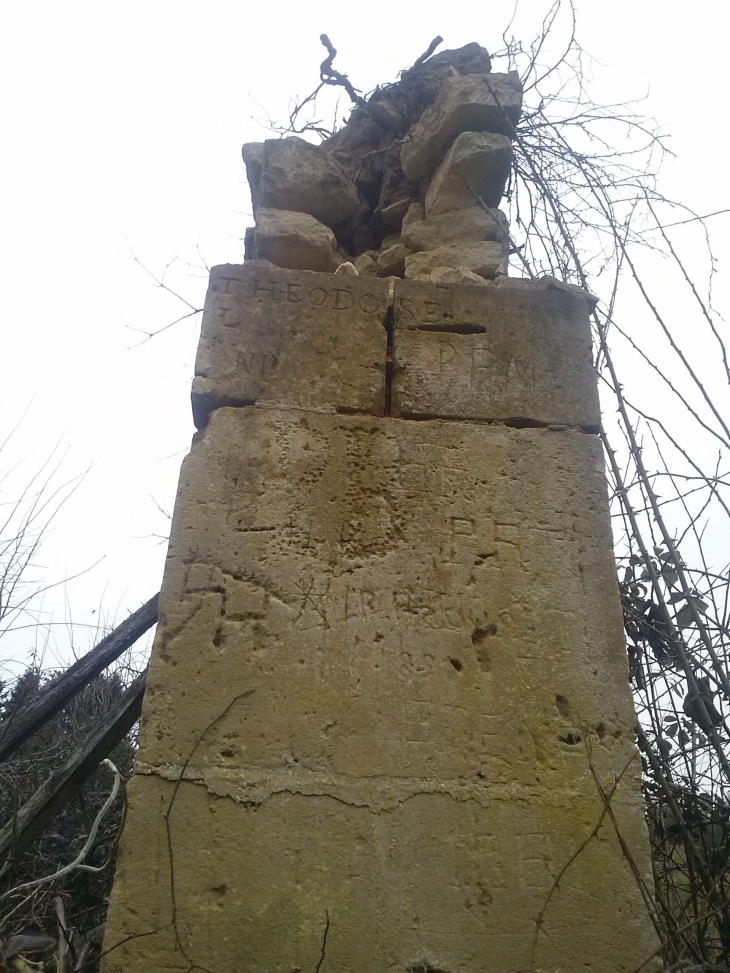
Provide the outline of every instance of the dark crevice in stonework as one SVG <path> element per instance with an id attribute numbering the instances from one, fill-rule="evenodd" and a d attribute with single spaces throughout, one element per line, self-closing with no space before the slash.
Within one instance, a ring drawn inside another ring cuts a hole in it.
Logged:
<path id="1" fill-rule="evenodd" d="M 520 416 L 503 418 L 494 418 L 454 415 L 447 415 L 435 413 L 410 413 L 402 410 L 395 418 L 410 421 L 430 421 L 463 422 L 486 425 L 498 425 L 518 429 L 543 429 L 553 431 L 571 430 L 597 436 L 600 432 L 600 427 L 591 425 L 549 423 L 533 418 Z"/>
<path id="2" fill-rule="evenodd" d="M 340 406 L 335 407 L 335 412 L 337 415 L 350 416 L 372 416 L 379 417 L 378 413 L 369 409 L 359 409 L 354 407 Z"/>
<path id="3" fill-rule="evenodd" d="M 410 331 L 438 333 L 445 333 L 461 335 L 486 334 L 488 329 L 483 325 L 464 323 L 458 323 L 456 324 L 423 324 L 406 328 Z"/>
<path id="4" fill-rule="evenodd" d="M 388 304 L 384 321 L 387 337 L 386 364 L 386 369 L 385 406 L 384 415 L 388 417 L 391 416 L 393 370 L 393 349 L 395 318 L 395 284 L 392 280 L 389 285 L 388 298 Z"/>

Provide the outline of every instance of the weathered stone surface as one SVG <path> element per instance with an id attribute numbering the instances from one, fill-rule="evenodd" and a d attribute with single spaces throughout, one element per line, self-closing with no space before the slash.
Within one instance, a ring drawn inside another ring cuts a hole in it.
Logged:
<path id="1" fill-rule="evenodd" d="M 400 228 L 404 217 L 412 203 L 411 197 L 405 197 L 391 204 L 380 211 L 383 222 L 386 226 Z"/>
<path id="2" fill-rule="evenodd" d="M 545 275 L 539 279 L 521 278 L 512 278 L 502 277 L 490 282 L 490 286 L 534 290 L 552 290 L 572 293 L 586 301 L 588 309 L 592 311 L 600 300 L 592 293 L 576 285 L 561 281 L 551 275 Z"/>
<path id="3" fill-rule="evenodd" d="M 510 172 L 512 157 L 512 142 L 504 135 L 485 132 L 465 132 L 457 138 L 434 175 L 425 197 L 425 212 L 427 217 L 452 211 L 473 208 L 478 196 L 488 207 L 497 207 L 502 197 Z"/>
<path id="4" fill-rule="evenodd" d="M 356 109 L 351 115 L 346 125 L 323 143 L 321 147 L 335 158 L 371 206 L 376 206 L 382 185 L 385 151 L 396 138 L 395 133 L 384 128 L 362 109 Z"/>
<path id="5" fill-rule="evenodd" d="M 401 134 L 405 128 L 404 118 L 391 102 L 384 98 L 373 98 L 368 104 L 368 115 L 384 128 L 397 134 Z"/>
<path id="6" fill-rule="evenodd" d="M 489 283 L 486 279 L 469 271 L 458 268 L 442 267 L 436 267 L 427 274 L 413 278 L 413 279 L 426 281 L 434 283 L 457 284 L 473 284 L 484 286 Z"/>
<path id="7" fill-rule="evenodd" d="M 344 275 L 359 276 L 359 271 L 351 261 L 345 261 L 339 265 L 335 273 L 338 275 Z"/>
<path id="8" fill-rule="evenodd" d="M 386 332 L 384 328 L 388 296 L 388 282 L 358 277 L 279 271 L 244 264 L 213 267 L 204 312 L 193 386 L 193 411 L 197 426 L 203 427 L 211 411 L 224 405 L 278 403 L 318 410 L 348 410 L 383 414 L 385 393 Z"/>
<path id="9" fill-rule="evenodd" d="M 377 265 L 376 260 L 372 254 L 367 252 L 360 255 L 355 259 L 354 264 L 360 275 L 369 276 L 377 276 Z"/>
<path id="10" fill-rule="evenodd" d="M 331 230 L 312 216 L 302 212 L 291 212 L 283 210 L 259 208 L 257 212 L 257 221 L 254 233 L 254 250 L 256 257 L 268 260 L 277 266 L 288 269 L 333 272 L 342 261 L 337 251 L 337 242 Z"/>
<path id="11" fill-rule="evenodd" d="M 244 159 L 251 184 L 252 199 L 257 220 L 259 207 L 307 213 L 325 225 L 333 227 L 352 217 L 358 210 L 360 202 L 356 188 L 336 159 L 322 147 L 293 136 L 288 138 L 264 141 L 262 149 L 260 143 L 250 143 L 244 146 Z"/>
<path id="12" fill-rule="evenodd" d="M 420 277 L 439 267 L 450 267 L 463 269 L 487 278 L 493 278 L 499 273 L 504 272 L 503 265 L 504 250 L 501 244 L 493 241 L 483 241 L 474 243 L 456 244 L 438 247 L 432 250 L 420 252 L 407 257 L 405 263 L 405 276 L 409 278 Z"/>
<path id="13" fill-rule="evenodd" d="M 489 240 L 501 242 L 504 240 L 504 230 L 496 212 L 488 212 L 478 206 L 443 213 L 423 220 L 409 222 L 402 230 L 402 241 L 414 252 L 431 250 L 440 246 Z"/>
<path id="14" fill-rule="evenodd" d="M 146 695 L 138 762 L 106 935 L 105 973 L 203 968 L 248 973 L 316 968 L 327 925 L 326 962 L 331 970 L 406 971 L 425 964 L 446 971 L 525 970 L 606 973 L 633 971 L 656 946 L 635 881 L 612 826 L 602 827 L 599 840 L 586 841 L 603 811 L 581 736 L 590 731 L 592 767 L 608 788 L 623 772 L 633 752 L 633 721 L 599 441 L 576 430 L 515 429 L 484 424 L 317 414 L 288 409 L 246 408 L 217 410 L 184 463 Z M 645 882 L 651 881 L 636 759 L 611 798 L 618 829 Z M 177 926 L 186 957 L 175 946 L 165 814 L 175 793 L 169 833 L 174 852 Z M 585 846 L 555 889 L 556 879 L 583 841 Z M 548 901 L 534 948 L 535 922 Z M 185 760 L 186 780 L 173 791 Z"/>
<path id="15" fill-rule="evenodd" d="M 545 290 L 538 286 L 473 288 L 406 281 L 396 283 L 394 313 L 392 415 L 437 416 L 517 422 L 521 424 L 564 424 L 595 430 L 600 426 L 600 413 L 592 355 L 588 310 L 585 299 L 567 289 Z"/>
<path id="16" fill-rule="evenodd" d="M 449 286 L 243 266 L 214 268 L 203 324 L 195 398 L 202 425 L 182 468 L 145 698 L 137 764 L 106 930 L 103 973 L 186 973 L 193 968 L 230 973 L 290 973 L 301 970 L 413 973 L 561 970 L 565 973 L 634 973 L 658 945 L 632 870 L 650 886 L 651 876 L 624 642 L 600 440 L 592 433 L 598 414 L 586 294 L 552 280 Z M 612 794 L 610 823 L 594 776 Z"/>
<path id="17" fill-rule="evenodd" d="M 397 243 L 382 251 L 377 261 L 377 272 L 378 276 L 383 277 L 393 276 L 402 277 L 405 271 L 406 259 L 410 256 L 411 252 L 408 248 L 401 243 Z"/>
<path id="18" fill-rule="evenodd" d="M 423 63 L 404 72 L 401 78 L 401 83 L 395 86 L 396 94 L 405 102 L 401 109 L 409 125 L 413 124 L 424 110 L 435 101 L 446 79 L 455 73 L 462 75 L 473 74 L 488 74 L 491 70 L 491 62 L 487 49 L 474 42 L 457 49 L 445 50 L 433 55 Z M 392 98 L 393 88 L 388 92 Z"/>
<path id="19" fill-rule="evenodd" d="M 435 103 L 425 111 L 411 131 L 401 151 L 401 164 L 406 177 L 414 184 L 433 173 L 457 136 L 464 132 L 495 132 L 510 136 L 519 118 L 522 100 L 522 90 L 517 72 L 507 74 L 469 75 L 447 78 Z"/>
<path id="20" fill-rule="evenodd" d="M 423 202 L 419 201 L 415 201 L 410 204 L 402 221 L 402 231 L 415 222 L 422 221 L 425 217 L 425 210 Z"/>

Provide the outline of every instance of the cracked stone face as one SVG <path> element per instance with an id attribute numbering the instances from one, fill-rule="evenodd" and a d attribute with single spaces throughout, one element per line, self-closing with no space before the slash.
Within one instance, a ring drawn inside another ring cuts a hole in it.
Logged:
<path id="1" fill-rule="evenodd" d="M 256 353 L 259 341 L 299 342 L 300 354 L 289 356 L 290 400 L 284 371 L 260 383 L 255 404 L 212 407 L 182 469 L 143 714 L 139 754 L 106 934 L 105 973 L 202 968 L 226 973 L 305 970 L 412 971 L 558 970 L 630 973 L 656 946 L 634 876 L 592 776 L 610 790 L 616 827 L 639 875 L 650 881 L 649 861 L 600 443 L 591 430 L 596 398 L 549 396 L 574 371 L 578 390 L 590 365 L 587 304 L 577 295 L 531 290 L 524 318 L 522 355 L 551 362 L 522 387 L 523 413 L 538 427 L 517 429 L 483 413 L 500 368 L 469 397 L 458 375 L 470 355 L 465 351 L 451 373 L 429 371 L 418 348 L 406 360 L 402 332 L 435 341 L 442 333 L 418 328 L 436 295 L 440 325 L 477 324 L 486 331 L 445 333 L 450 341 L 487 340 L 496 359 L 512 339 L 507 324 L 489 316 L 496 290 L 397 282 L 383 308 L 383 415 L 338 409 L 341 388 L 354 387 L 373 350 L 355 310 L 341 320 L 352 327 L 351 360 L 344 353 L 315 398 L 302 405 L 301 378 L 318 358 L 308 357 L 307 336 L 318 341 L 329 319 L 278 305 L 267 337 L 256 322 L 256 303 L 241 303 L 236 347 Z M 398 376 L 403 361 L 417 369 L 419 394 L 442 402 L 446 382 L 453 386 L 459 414 L 440 419 L 400 416 Z M 201 342 L 209 347 L 223 325 L 209 315 Z M 276 272 L 279 285 L 323 276 Z M 556 407 L 563 421 L 547 426 L 539 409 Z M 415 331 L 399 308 L 398 295 L 410 299 Z M 209 364 L 214 371 L 226 363 L 218 343 Z M 169 850 L 174 858 L 174 930 Z M 566 353 L 550 359 L 549 341 Z"/>

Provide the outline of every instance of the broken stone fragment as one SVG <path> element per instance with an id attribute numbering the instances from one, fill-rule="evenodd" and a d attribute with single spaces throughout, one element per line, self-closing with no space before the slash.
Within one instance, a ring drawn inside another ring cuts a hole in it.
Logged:
<path id="1" fill-rule="evenodd" d="M 487 50 L 476 42 L 472 42 L 458 49 L 441 51 L 419 65 L 409 69 L 402 74 L 400 81 L 389 90 L 389 100 L 395 100 L 408 125 L 414 124 L 424 109 L 432 104 L 436 99 L 445 79 L 455 72 L 461 75 L 476 74 L 488 74 L 491 70 L 491 61 Z"/>
<path id="2" fill-rule="evenodd" d="M 357 190 L 340 164 L 324 149 L 294 136 L 288 138 L 244 145 L 243 154 L 251 187 L 252 199 L 255 217 L 259 208 L 276 209 L 306 213 L 329 227 L 333 227 L 351 218 L 361 206 Z"/>
<path id="3" fill-rule="evenodd" d="M 395 133 L 388 131 L 380 125 L 363 109 L 356 109 L 351 115 L 346 125 L 323 143 L 321 147 L 333 157 L 341 166 L 371 207 L 376 207 L 381 192 L 385 159 L 388 148 L 396 138 Z"/>
<path id="4" fill-rule="evenodd" d="M 354 265 L 357 270 L 359 275 L 364 276 L 377 276 L 377 266 L 376 259 L 369 253 L 364 253 L 355 258 Z"/>
<path id="5" fill-rule="evenodd" d="M 399 134 L 404 131 L 405 126 L 403 118 L 393 104 L 385 100 L 371 100 L 368 104 L 367 110 L 369 115 L 384 128 L 397 134 Z"/>
<path id="6" fill-rule="evenodd" d="M 482 286 L 487 286 L 488 282 L 482 277 L 472 272 L 462 268 L 442 267 L 436 267 L 427 274 L 421 276 L 417 276 L 413 279 L 428 281 L 433 283 L 448 284 L 474 284 Z"/>
<path id="7" fill-rule="evenodd" d="M 254 236 L 255 242 L 254 249 L 256 258 L 270 261 L 278 267 L 295 270 L 308 270 L 326 272 L 334 272 L 342 261 L 336 249 L 336 240 L 332 231 L 309 214 L 268 208 L 259 208 Z"/>
<path id="8" fill-rule="evenodd" d="M 473 207 L 479 197 L 489 208 L 498 206 L 510 173 L 512 158 L 512 147 L 510 139 L 503 135 L 484 132 L 465 132 L 458 136 L 434 174 L 425 197 L 425 213 L 430 216 Z"/>
<path id="9" fill-rule="evenodd" d="M 408 210 L 412 203 L 411 197 L 405 197 L 391 204 L 379 212 L 386 227 L 390 227 L 399 228 Z"/>
<path id="10" fill-rule="evenodd" d="M 377 275 L 380 277 L 386 277 L 393 276 L 403 278 L 407 259 L 411 256 L 411 251 L 400 242 L 382 251 L 377 261 Z"/>
<path id="11" fill-rule="evenodd" d="M 425 217 L 425 211 L 423 202 L 419 201 L 416 201 L 411 203 L 402 221 L 402 230 L 406 228 L 414 222 L 422 221 Z"/>
<path id="12" fill-rule="evenodd" d="M 468 75 L 447 78 L 435 103 L 427 109 L 410 131 L 408 138 L 401 150 L 401 164 L 406 177 L 414 184 L 433 173 L 457 136 L 464 132 L 491 132 L 511 135 L 520 116 L 522 99 L 522 88 L 516 71 L 508 74 Z"/>
<path id="13" fill-rule="evenodd" d="M 407 279 L 421 278 L 437 268 L 448 267 L 466 270 L 485 278 L 493 278 L 505 272 L 504 263 L 504 251 L 501 243 L 490 241 L 483 241 L 475 243 L 442 246 L 430 251 L 420 252 L 407 257 L 405 263 L 405 275 Z"/>
<path id="14" fill-rule="evenodd" d="M 338 266 L 335 272 L 338 275 L 344 275 L 359 276 L 359 272 L 353 263 L 349 261 L 345 261 Z"/>
<path id="15" fill-rule="evenodd" d="M 500 242 L 505 242 L 504 229 L 496 211 L 485 210 L 478 206 L 468 208 L 436 215 L 404 225 L 402 231 L 402 241 L 410 250 L 415 252 L 432 250 L 440 246 L 489 240 Z"/>

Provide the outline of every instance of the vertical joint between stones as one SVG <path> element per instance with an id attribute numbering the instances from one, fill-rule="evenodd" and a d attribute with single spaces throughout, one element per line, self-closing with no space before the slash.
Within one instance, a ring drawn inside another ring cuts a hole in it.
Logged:
<path id="1" fill-rule="evenodd" d="M 387 335 L 386 356 L 385 381 L 385 401 L 384 416 L 391 416 L 392 383 L 393 371 L 393 343 L 395 312 L 394 310 L 395 298 L 395 280 L 389 281 L 388 300 L 384 323 Z"/>

